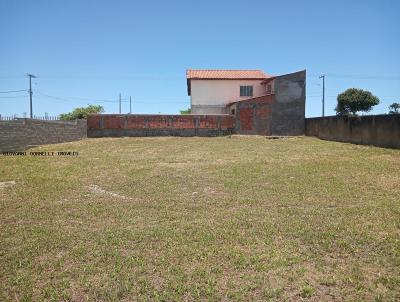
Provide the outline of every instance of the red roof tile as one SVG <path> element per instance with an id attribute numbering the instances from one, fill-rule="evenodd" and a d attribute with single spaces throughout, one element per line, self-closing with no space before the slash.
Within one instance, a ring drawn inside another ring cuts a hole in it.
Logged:
<path id="1" fill-rule="evenodd" d="M 186 72 L 187 79 L 267 79 L 273 76 L 267 74 L 260 70 L 198 70 L 188 69 Z"/>

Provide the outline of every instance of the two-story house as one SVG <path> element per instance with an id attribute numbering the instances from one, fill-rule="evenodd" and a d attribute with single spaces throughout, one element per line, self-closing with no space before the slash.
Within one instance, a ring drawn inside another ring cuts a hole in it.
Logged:
<path id="1" fill-rule="evenodd" d="M 266 95 L 273 93 L 273 83 L 274 77 L 265 73 L 260 70 L 198 70 L 190 69 L 186 71 L 188 95 L 191 97 L 191 114 L 219 114 L 230 113 L 228 105 L 235 102 Z"/>

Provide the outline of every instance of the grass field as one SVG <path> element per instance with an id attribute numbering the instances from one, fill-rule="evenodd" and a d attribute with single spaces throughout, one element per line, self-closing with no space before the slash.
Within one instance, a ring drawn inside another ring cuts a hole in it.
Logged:
<path id="1" fill-rule="evenodd" d="M 77 142 L 39 147 L 34 151 L 79 151 L 78 157 L 0 157 L 0 301 L 146 301 L 151 300 L 178 301 L 209 300 L 334 301 L 400 301 L 400 151 L 323 141 L 310 138 L 270 140 L 260 137 L 233 136 L 216 138 L 126 138 L 90 139 Z"/>

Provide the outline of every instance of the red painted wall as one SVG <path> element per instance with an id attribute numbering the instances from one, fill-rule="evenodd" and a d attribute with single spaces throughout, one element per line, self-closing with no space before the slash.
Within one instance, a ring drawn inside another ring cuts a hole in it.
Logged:
<path id="1" fill-rule="evenodd" d="M 223 130 L 232 129 L 235 127 L 235 117 L 230 115 L 133 115 L 103 114 L 95 114 L 93 115 L 89 115 L 87 121 L 88 129 L 167 129 L 219 129 Z"/>

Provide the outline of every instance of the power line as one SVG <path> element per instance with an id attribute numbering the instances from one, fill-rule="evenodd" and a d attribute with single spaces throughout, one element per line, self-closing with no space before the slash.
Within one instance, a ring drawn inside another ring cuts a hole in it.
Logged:
<path id="1" fill-rule="evenodd" d="M 40 91 L 37 91 L 37 93 L 46 97 L 64 101 L 68 102 L 72 102 L 74 101 L 70 99 L 81 99 L 96 103 L 100 102 L 101 103 L 105 102 L 106 103 L 115 103 L 119 102 L 119 99 L 111 100 L 99 100 L 95 98 L 87 98 L 75 97 L 71 97 L 65 98 L 67 97 L 62 97 L 46 94 Z M 153 103 L 154 104 L 161 104 L 182 103 L 186 103 L 189 101 L 169 101 L 163 100 L 136 100 L 135 98 L 135 103 L 140 103 L 149 104 Z M 129 103 L 129 98 L 121 98 L 121 102 L 125 103 Z"/>
<path id="2" fill-rule="evenodd" d="M 326 73 L 325 74 L 325 75 L 334 78 L 340 78 L 353 79 L 372 80 L 381 80 L 396 81 L 400 80 L 400 76 L 386 75 L 374 75 L 346 74 Z M 307 76 L 312 76 L 312 77 L 316 76 L 320 77 L 320 74 L 308 73 Z"/>
<path id="3" fill-rule="evenodd" d="M 36 78 L 36 76 L 32 74 L 27 74 L 27 75 L 29 78 L 29 87 L 30 103 L 30 117 L 32 120 L 33 116 L 33 103 L 32 96 L 33 98 L 32 83 L 31 85 L 32 78 Z"/>
<path id="4" fill-rule="evenodd" d="M 119 93 L 119 112 L 121 115 L 121 102 L 122 104 L 121 97 L 121 93 Z"/>
<path id="5" fill-rule="evenodd" d="M 115 102 L 119 100 L 117 99 L 114 100 L 110 99 L 105 99 L 91 98 L 75 97 L 69 97 L 67 98 L 73 99 L 77 99 L 91 101 L 96 100 L 100 102 Z M 120 100 L 128 100 L 128 98 L 123 98 Z"/>
<path id="6" fill-rule="evenodd" d="M 46 94 L 43 93 L 38 91 L 37 90 L 38 94 L 39 94 L 45 97 L 50 98 L 57 100 L 68 102 L 71 102 L 71 100 L 59 97 Z"/>
<path id="7" fill-rule="evenodd" d="M 5 79 L 18 78 L 22 78 L 26 76 L 27 75 L 0 75 L 0 78 Z"/>
<path id="8" fill-rule="evenodd" d="M 336 74 L 332 74 L 328 73 L 327 75 L 330 77 L 337 78 L 342 78 L 357 79 L 376 80 L 400 80 L 400 77 L 396 76 L 385 76 L 367 75 L 354 75 Z"/>
<path id="9" fill-rule="evenodd" d="M 322 90 L 323 88 L 322 97 L 322 117 L 326 116 L 325 115 L 325 74 L 319 76 L 320 80 L 322 78 L 323 82 L 323 86 Z"/>
<path id="10" fill-rule="evenodd" d="M 0 91 L 0 93 L 10 93 L 21 92 L 25 92 L 29 90 L 24 89 L 22 90 L 16 90 L 4 91 Z"/>
<path id="11" fill-rule="evenodd" d="M 46 97 L 55 99 L 68 102 L 72 102 L 74 101 L 70 99 L 78 99 L 93 102 L 98 102 L 102 103 L 107 102 L 114 103 L 119 101 L 118 99 L 114 100 L 103 100 L 94 98 L 90 98 L 72 97 L 62 97 L 46 94 L 42 92 L 38 91 L 39 94 Z M 127 100 L 127 98 L 121 98 L 121 100 Z"/>
<path id="12" fill-rule="evenodd" d="M 16 96 L 0 96 L 0 98 L 19 98 L 26 97 L 26 95 L 20 95 Z"/>
<path id="13" fill-rule="evenodd" d="M 175 80 L 180 80 L 178 81 L 186 80 L 186 77 L 184 75 L 180 76 L 174 75 L 165 76 L 155 75 L 131 75 L 111 76 L 113 75 L 108 76 L 86 75 L 41 75 L 41 79 L 42 78 L 53 80 L 81 80 L 85 79 L 90 80 L 143 80 L 158 80 L 162 81 Z"/>

